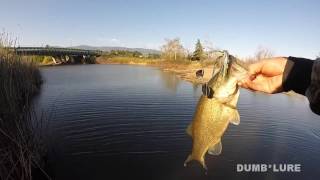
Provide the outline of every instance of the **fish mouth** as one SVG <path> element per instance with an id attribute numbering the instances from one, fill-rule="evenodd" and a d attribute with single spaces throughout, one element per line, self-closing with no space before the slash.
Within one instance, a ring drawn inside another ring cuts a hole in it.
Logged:
<path id="1" fill-rule="evenodd" d="M 211 86 L 213 83 L 217 83 L 216 82 L 211 80 L 218 76 L 222 77 L 222 79 L 225 79 L 228 71 L 229 71 L 230 67 L 231 60 L 228 51 L 224 50 L 225 51 L 217 51 L 214 53 L 218 53 L 217 56 L 217 62 L 215 63 L 218 63 L 217 66 L 221 66 L 218 71 L 213 70 L 212 79 L 208 82 L 202 85 L 202 93 L 210 99 L 215 98 L 215 99 L 219 99 L 223 101 L 224 99 L 228 99 L 233 96 L 237 93 L 238 87 L 236 83 L 236 87 L 233 93 L 232 93 L 226 97 L 216 97 L 213 89 Z"/>
<path id="2" fill-rule="evenodd" d="M 220 97 L 214 96 L 214 90 L 206 84 L 203 84 L 202 87 L 202 91 L 203 95 L 207 97 L 209 99 L 214 99 L 218 101 L 223 104 L 226 104 L 232 100 L 232 99 L 237 93 L 239 89 L 239 87 L 236 83 L 236 87 L 235 89 L 232 93 L 227 96 L 223 97 Z"/>

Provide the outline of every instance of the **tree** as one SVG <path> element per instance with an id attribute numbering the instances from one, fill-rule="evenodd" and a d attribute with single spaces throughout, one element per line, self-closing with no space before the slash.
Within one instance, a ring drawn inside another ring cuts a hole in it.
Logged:
<path id="1" fill-rule="evenodd" d="M 204 56 L 205 56 L 207 60 L 214 60 L 218 58 L 216 57 L 217 55 L 215 52 L 220 49 L 217 49 L 219 48 L 214 47 L 213 43 L 211 41 L 207 40 L 206 40 L 202 43 L 204 50 Z"/>
<path id="2" fill-rule="evenodd" d="M 171 39 L 166 39 L 166 43 L 161 47 L 162 55 L 163 58 L 170 60 L 174 60 L 183 59 L 185 56 L 185 50 L 181 44 L 179 38 L 177 38 L 170 40 Z"/>
<path id="3" fill-rule="evenodd" d="M 255 54 L 255 60 L 259 60 L 273 57 L 274 55 L 274 54 L 270 49 L 263 47 L 258 47 L 258 48 Z"/>
<path id="4" fill-rule="evenodd" d="M 193 53 L 193 60 L 202 60 L 204 56 L 204 50 L 202 45 L 199 39 L 198 39 L 196 44 L 195 47 L 195 51 Z"/>

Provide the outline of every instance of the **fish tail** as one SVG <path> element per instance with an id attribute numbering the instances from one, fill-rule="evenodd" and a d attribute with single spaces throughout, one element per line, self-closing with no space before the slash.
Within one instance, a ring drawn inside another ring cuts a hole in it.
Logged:
<path id="1" fill-rule="evenodd" d="M 204 158 L 203 158 L 199 161 L 203 168 L 207 171 L 207 167 L 205 163 Z"/>
<path id="2" fill-rule="evenodd" d="M 186 160 L 185 159 L 184 166 L 186 167 L 188 163 L 189 162 L 193 160 L 195 160 L 199 162 L 206 171 L 207 169 L 207 167 L 205 163 L 204 158 L 196 159 L 198 158 L 193 158 L 192 154 L 188 155 L 188 156 Z"/>
<path id="3" fill-rule="evenodd" d="M 186 167 L 188 162 L 190 162 L 192 159 L 193 161 L 192 156 L 190 153 L 184 163 L 184 167 Z"/>

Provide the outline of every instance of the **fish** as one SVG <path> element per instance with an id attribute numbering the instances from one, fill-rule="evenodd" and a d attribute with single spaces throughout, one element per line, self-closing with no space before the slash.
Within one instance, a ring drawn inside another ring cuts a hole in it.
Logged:
<path id="1" fill-rule="evenodd" d="M 237 104 L 240 92 L 237 83 L 239 80 L 248 76 L 248 69 L 247 64 L 231 55 L 226 51 L 218 51 L 219 56 L 216 61 L 215 70 L 210 80 L 202 86 L 203 93 L 198 101 L 192 121 L 187 128 L 187 133 L 192 137 L 192 152 L 188 156 L 184 163 L 185 167 L 189 162 L 194 160 L 199 162 L 206 171 L 207 167 L 205 163 L 205 156 L 208 151 L 208 155 L 220 155 L 222 151 L 221 139 L 223 135 L 228 127 L 229 123 L 236 125 L 240 125 L 240 116 L 236 106 Z"/>

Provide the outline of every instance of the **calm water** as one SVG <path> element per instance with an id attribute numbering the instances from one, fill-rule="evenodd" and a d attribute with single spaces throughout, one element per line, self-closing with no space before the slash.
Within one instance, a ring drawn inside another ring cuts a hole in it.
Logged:
<path id="1" fill-rule="evenodd" d="M 223 150 L 220 156 L 206 156 L 208 175 L 206 175 L 198 163 L 191 163 L 185 168 L 182 164 L 191 150 L 191 138 L 186 135 L 185 130 L 191 119 L 200 94 L 200 89 L 187 82 L 179 80 L 172 74 L 148 67 L 120 65 L 73 65 L 45 68 L 41 69 L 45 80 L 41 93 L 36 100 L 37 111 L 44 112 L 48 119 L 48 143 L 50 147 L 49 160 L 49 170 L 55 179 L 112 179 L 159 179 L 164 180 L 175 179 L 212 179 L 216 177 L 230 179 L 302 179 L 316 179 L 320 174 L 319 170 L 320 156 L 320 117 L 312 113 L 309 109 L 307 99 L 300 97 L 291 97 L 281 94 L 273 96 L 241 90 L 238 106 L 241 118 L 241 122 L 239 126 L 230 125 L 222 140 Z M 269 164 L 292 163 L 301 164 L 302 173 L 240 173 L 235 171 L 238 163 L 262 163 Z"/>

